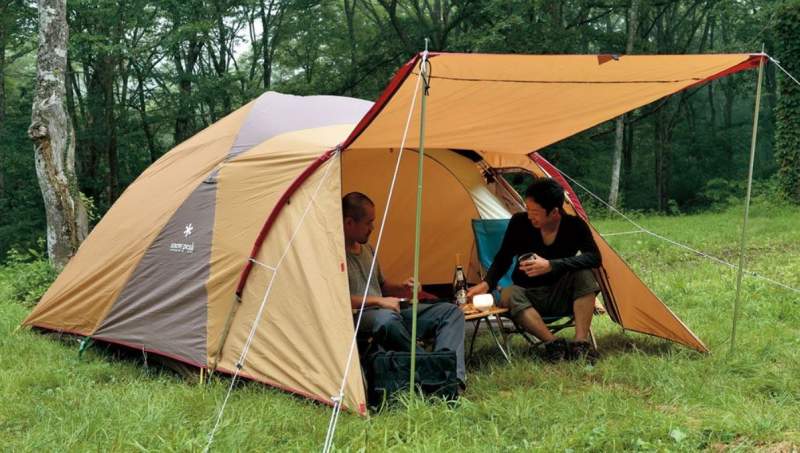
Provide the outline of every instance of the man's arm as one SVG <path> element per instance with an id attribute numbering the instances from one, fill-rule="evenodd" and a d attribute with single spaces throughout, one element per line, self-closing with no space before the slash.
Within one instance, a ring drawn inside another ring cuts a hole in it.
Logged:
<path id="1" fill-rule="evenodd" d="M 396 312 L 399 312 L 399 299 L 395 297 L 371 296 L 367 296 L 366 300 L 364 304 L 365 308 L 372 307 L 377 307 L 389 309 Z M 363 295 L 351 295 L 351 308 L 357 310 L 361 308 Z"/>
<path id="2" fill-rule="evenodd" d="M 551 272 L 559 274 L 570 271 L 595 268 L 601 266 L 601 255 L 592 235 L 590 228 L 582 219 L 578 218 L 578 222 L 575 231 L 575 235 L 574 239 L 581 254 L 570 257 L 550 260 Z"/>
<path id="3" fill-rule="evenodd" d="M 400 283 L 386 281 L 385 280 L 381 286 L 381 290 L 383 294 L 387 295 L 391 295 L 399 297 L 410 297 L 413 293 L 414 281 L 413 277 L 410 277 L 404 281 Z"/>

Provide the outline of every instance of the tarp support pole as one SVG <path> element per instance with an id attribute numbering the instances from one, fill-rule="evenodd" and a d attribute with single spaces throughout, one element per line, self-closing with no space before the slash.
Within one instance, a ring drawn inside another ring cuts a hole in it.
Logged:
<path id="1" fill-rule="evenodd" d="M 416 204 L 415 237 L 414 252 L 414 267 L 413 274 L 414 282 L 412 298 L 412 322 L 410 352 L 411 353 L 410 366 L 409 389 L 410 395 L 413 399 L 415 392 L 416 345 L 417 331 L 417 314 L 420 282 L 419 275 L 419 265 L 420 249 L 423 182 L 423 172 L 425 125 L 426 102 L 429 88 L 428 41 L 426 37 L 425 42 L 425 49 L 420 65 L 420 75 L 422 82 L 420 87 L 422 91 L 420 113 L 420 133 L 418 155 L 418 178 Z"/>
<path id="2" fill-rule="evenodd" d="M 763 74 L 764 58 L 761 58 L 759 65 L 752 133 L 747 186 L 743 224 L 741 234 L 739 263 L 737 275 L 736 291 L 732 324 L 732 328 L 730 350 L 730 355 L 733 355 L 735 351 L 737 323 L 740 309 L 741 286 L 745 260 L 746 236 L 747 227 L 748 223 L 753 175 L 754 161 L 757 139 L 758 125 Z M 763 44 L 762 46 L 762 54 L 764 53 Z"/>

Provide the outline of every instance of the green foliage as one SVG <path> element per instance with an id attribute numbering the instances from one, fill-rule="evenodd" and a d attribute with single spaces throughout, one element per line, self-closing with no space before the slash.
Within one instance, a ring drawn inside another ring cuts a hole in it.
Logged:
<path id="1" fill-rule="evenodd" d="M 7 300 L 19 303 L 26 307 L 31 307 L 37 303 L 57 276 L 57 272 L 49 262 L 45 253 L 32 249 L 21 251 L 13 248 L 8 251 L 5 264 L 0 269 L 0 288 L 5 287 L 5 293 L 0 292 L 0 296 Z M 42 249 L 45 243 L 40 239 L 39 245 Z"/>
<path id="2" fill-rule="evenodd" d="M 7 99 L 7 116 L 0 126 L 0 178 L 2 182 L 0 189 L 0 263 L 2 263 L 7 251 L 13 247 L 20 249 L 35 248 L 37 240 L 45 234 L 45 215 L 41 193 L 37 182 L 34 164 L 33 146 L 26 133 L 29 124 L 32 98 L 34 55 L 29 54 L 7 67 L 6 93 Z"/>
<path id="3" fill-rule="evenodd" d="M 88 220 L 90 223 L 94 223 L 100 219 L 98 215 L 96 204 L 92 198 L 86 195 L 82 192 L 79 192 L 79 196 L 82 203 L 85 208 Z"/>
<path id="4" fill-rule="evenodd" d="M 76 165 L 79 189 L 94 204 L 93 222 L 102 217 L 126 186 L 166 151 L 269 89 L 292 94 L 331 94 L 376 99 L 399 66 L 423 47 L 424 38 L 430 38 L 433 51 L 516 53 L 619 53 L 625 48 L 631 2 L 594 2 L 583 0 L 510 0 L 433 2 L 357 0 L 330 1 L 188 0 L 70 0 L 67 4 L 70 29 L 69 111 L 76 131 Z M 690 213 L 709 208 L 722 209 L 745 177 L 752 120 L 754 70 L 693 88 L 665 103 L 659 102 L 628 114 L 630 154 L 624 165 L 620 198 L 626 211 Z M 633 53 L 707 53 L 757 51 L 765 41 L 769 53 L 775 40 L 778 57 L 797 75 L 797 39 L 779 38 L 797 27 L 797 11 L 779 9 L 780 0 L 745 2 L 641 0 Z M 35 53 L 36 36 L 34 3 L 23 0 L 12 0 L 0 21 L 8 32 L 5 67 L 6 117 L 0 127 L 0 258 L 12 247 L 27 249 L 44 233 L 45 219 L 26 131 L 30 118 L 31 91 L 35 81 Z M 798 180 L 798 133 L 797 116 L 783 90 L 777 114 L 783 118 L 777 127 L 771 107 L 778 102 L 775 75 L 768 66 L 755 169 L 756 179 L 767 181 L 780 169 L 783 186 Z M 602 199 L 608 197 L 614 140 L 613 125 L 605 123 L 540 151 L 543 155 Z M 666 175 L 656 176 L 655 164 L 658 149 L 666 149 Z M 603 205 L 580 193 L 589 210 L 605 213 Z M 773 153 L 773 130 L 787 144 Z M 666 121 L 670 126 L 667 138 L 655 134 Z M 783 82 L 782 90 L 795 88 Z"/>
<path id="5" fill-rule="evenodd" d="M 655 293 L 711 348 L 708 356 L 635 332 L 624 333 L 605 316 L 594 317 L 593 325 L 603 357 L 594 367 L 579 363 L 544 364 L 518 336 L 512 339 L 512 364 L 506 364 L 484 328 L 478 336 L 475 359 L 468 367 L 468 389 L 456 407 L 413 399 L 366 419 L 345 413 L 340 417 L 335 440 L 336 451 L 795 451 L 800 445 L 796 411 L 800 402 L 800 361 L 796 360 L 800 342 L 800 295 L 747 275 L 743 281 L 741 320 L 736 355 L 728 356 L 735 273 L 728 268 L 646 235 L 620 235 L 607 238 Z M 30 331 L 13 332 L 29 310 L 0 298 L 0 348 L 5 366 L 0 367 L 0 437 L 9 451 L 201 451 L 231 382 L 227 377 L 216 376 L 203 386 L 184 381 L 152 365 L 152 354 L 146 361 L 138 350 L 126 358 L 98 341 L 79 358 L 76 338 L 65 335 L 61 341 Z M 257 383 L 246 383 L 233 390 L 211 449 L 215 451 L 317 451 L 323 445 L 331 408 Z M 796 288 L 800 287 L 800 209 L 792 206 L 752 220 L 747 268 Z M 737 258 L 741 212 L 732 210 L 714 214 L 636 217 L 639 223 L 658 233 L 732 262 Z M 618 218 L 596 223 L 602 234 L 630 230 L 631 226 Z"/>
<path id="6" fill-rule="evenodd" d="M 800 87 L 788 78 L 782 78 L 780 89 L 781 93 L 776 110 L 776 155 L 779 165 L 778 174 L 781 186 L 787 197 L 795 203 L 800 204 Z M 776 20 L 775 31 L 779 49 L 778 55 L 785 69 L 792 74 L 800 74 L 800 2 L 788 2 L 784 7 L 780 9 Z"/>

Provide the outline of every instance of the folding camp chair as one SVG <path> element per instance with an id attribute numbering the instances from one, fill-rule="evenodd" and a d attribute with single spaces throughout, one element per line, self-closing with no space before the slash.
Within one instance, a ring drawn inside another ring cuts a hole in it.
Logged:
<path id="1" fill-rule="evenodd" d="M 510 219 L 472 219 L 472 226 L 475 237 L 477 255 L 484 274 L 491 265 L 494 258 L 500 247 Z M 574 327 L 574 316 L 560 316 L 558 317 L 542 317 L 549 330 L 554 334 L 566 328 Z M 518 333 L 529 343 L 533 346 L 541 345 L 541 341 L 529 334 L 511 319 L 512 326 L 508 326 L 504 323 L 500 324 L 509 334 Z M 499 287 L 503 288 L 512 284 L 511 275 L 517 264 L 515 257 L 508 271 L 498 282 Z M 493 293 L 495 300 L 499 300 L 501 290 L 494 288 Z M 590 329 L 589 335 L 590 343 L 596 348 L 594 337 Z M 470 351 L 473 345 L 471 342 Z M 510 350 L 507 346 L 506 350 Z"/>

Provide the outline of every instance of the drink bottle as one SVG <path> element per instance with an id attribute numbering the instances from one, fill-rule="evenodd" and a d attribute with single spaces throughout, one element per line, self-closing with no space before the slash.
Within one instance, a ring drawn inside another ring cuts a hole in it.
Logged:
<path id="1" fill-rule="evenodd" d="M 467 284 L 465 276 L 463 269 L 461 265 L 457 265 L 455 271 L 453 287 L 453 292 L 457 305 L 461 305 L 466 304 L 467 300 Z"/>

